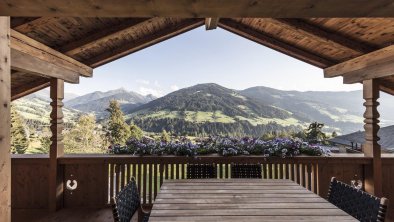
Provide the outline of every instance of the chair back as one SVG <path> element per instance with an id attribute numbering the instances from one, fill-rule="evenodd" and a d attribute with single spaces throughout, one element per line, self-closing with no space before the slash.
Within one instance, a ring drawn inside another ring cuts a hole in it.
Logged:
<path id="1" fill-rule="evenodd" d="M 213 178 L 217 178 L 216 167 L 216 165 L 214 164 L 188 164 L 187 167 L 187 179 L 200 179 Z"/>
<path id="2" fill-rule="evenodd" d="M 234 178 L 262 178 L 262 169 L 261 164 L 231 164 L 231 177 Z"/>
<path id="3" fill-rule="evenodd" d="M 114 219 L 115 222 L 130 222 L 131 219 L 140 206 L 140 197 L 139 195 L 137 186 L 134 178 L 131 178 L 131 181 L 113 198 L 113 202 L 112 207 Z"/>
<path id="4" fill-rule="evenodd" d="M 328 201 L 330 202 L 350 215 L 361 221 L 372 221 L 383 222 L 385 219 L 387 211 L 388 199 L 384 198 L 379 198 L 369 194 L 361 190 L 354 188 L 349 185 L 337 180 L 333 177 L 330 184 L 328 195 Z"/>

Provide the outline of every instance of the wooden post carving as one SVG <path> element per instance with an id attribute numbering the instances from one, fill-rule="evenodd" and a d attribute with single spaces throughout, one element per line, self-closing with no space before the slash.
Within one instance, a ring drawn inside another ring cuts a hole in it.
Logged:
<path id="1" fill-rule="evenodd" d="M 57 163 L 57 158 L 64 155 L 64 150 L 63 137 L 62 132 L 64 128 L 63 121 L 63 111 L 62 111 L 64 95 L 64 80 L 58 79 L 52 79 L 51 81 L 50 92 L 52 111 L 50 115 L 51 120 L 51 124 L 50 128 L 52 133 L 50 149 L 50 161 L 49 194 L 49 208 L 51 211 L 55 211 L 63 206 L 63 169 Z"/>
<path id="2" fill-rule="evenodd" d="M 11 177 L 10 140 L 10 129 L 11 125 L 10 118 L 10 99 L 11 95 L 10 76 L 11 72 L 10 67 L 11 62 L 10 59 L 10 17 L 0 17 L 0 221 L 9 222 L 11 221 Z"/>
<path id="3" fill-rule="evenodd" d="M 363 151 L 365 156 L 369 157 L 373 157 L 373 161 L 372 168 L 366 167 L 365 172 L 365 190 L 370 193 L 372 193 L 377 196 L 382 196 L 382 171 L 381 152 L 381 148 L 378 142 L 381 139 L 378 137 L 379 125 L 379 118 L 380 116 L 377 108 L 379 104 L 378 100 L 379 96 L 379 89 L 378 85 L 377 80 L 372 79 L 370 80 L 365 80 L 363 83 L 363 92 L 365 111 L 364 115 L 365 143 L 363 146 Z"/>

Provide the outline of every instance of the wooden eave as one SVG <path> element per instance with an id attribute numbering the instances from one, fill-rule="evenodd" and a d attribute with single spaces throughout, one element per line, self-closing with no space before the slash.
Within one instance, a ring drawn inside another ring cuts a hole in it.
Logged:
<path id="1" fill-rule="evenodd" d="M 163 17 L 151 17 L 144 15 L 135 18 L 109 17 L 12 17 L 11 26 L 14 31 L 30 38 L 49 48 L 57 53 L 91 68 L 95 68 L 122 57 L 158 43 L 175 36 L 206 24 L 209 29 L 219 27 L 300 60 L 323 69 L 329 69 L 338 65 L 362 56 L 375 53 L 390 45 L 394 42 L 394 18 L 299 18 L 255 18 L 228 18 L 217 15 L 208 17 L 203 18 Z M 390 93 L 390 88 L 394 89 L 394 81 L 390 78 L 386 78 L 389 74 L 384 73 L 378 78 L 384 78 L 384 85 L 381 89 Z M 355 74 L 350 82 L 359 82 L 360 78 Z M 18 85 L 19 89 L 30 88 L 26 85 Z M 19 75 L 13 79 L 23 78 L 23 75 Z"/>

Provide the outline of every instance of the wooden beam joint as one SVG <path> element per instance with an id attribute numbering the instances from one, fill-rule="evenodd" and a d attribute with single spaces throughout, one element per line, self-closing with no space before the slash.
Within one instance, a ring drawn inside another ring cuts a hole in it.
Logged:
<path id="1" fill-rule="evenodd" d="M 205 24 L 206 30 L 212 30 L 217 28 L 219 20 L 219 18 L 206 18 L 205 20 Z"/>

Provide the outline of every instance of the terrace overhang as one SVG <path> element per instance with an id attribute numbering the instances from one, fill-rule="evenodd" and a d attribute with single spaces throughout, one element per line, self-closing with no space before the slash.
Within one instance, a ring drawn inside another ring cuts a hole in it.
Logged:
<path id="1" fill-rule="evenodd" d="M 64 82 L 78 83 L 80 77 L 92 77 L 93 69 L 105 64 L 173 37 L 204 25 L 210 30 L 219 27 L 255 42 L 320 68 L 324 70 L 325 77 L 343 76 L 345 83 L 362 83 L 364 87 L 366 143 L 363 148 L 366 158 L 372 159 L 372 164 L 366 167 L 365 172 L 367 190 L 379 196 L 382 194 L 382 165 L 377 133 L 379 127 L 378 98 L 381 90 L 394 96 L 394 49 L 391 45 L 394 41 L 394 3 L 390 0 L 334 0 L 330 1 L 258 0 L 251 1 L 233 0 L 228 1 L 214 0 L 165 0 L 147 1 L 131 0 L 97 1 L 81 0 L 62 1 L 52 0 L 5 0 L 0 2 L 0 40 L 0 208 L 0 221 L 10 221 L 11 192 L 10 130 L 10 101 L 50 86 L 53 111 L 51 115 L 51 128 L 53 133 L 50 157 L 49 191 L 48 208 L 54 210 L 62 206 L 62 168 L 58 166 L 58 160 L 63 156 L 61 131 L 63 127 L 62 112 L 64 88 Z"/>

